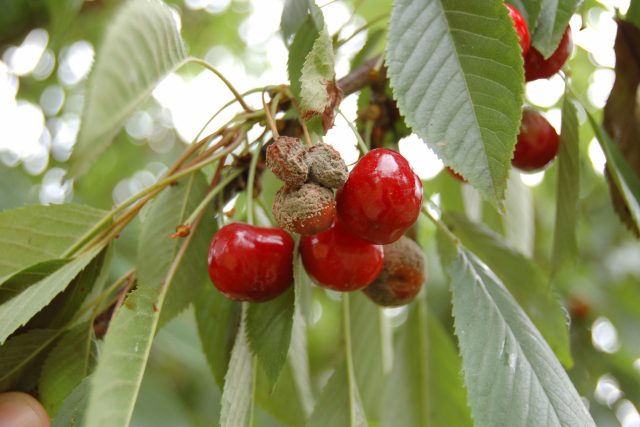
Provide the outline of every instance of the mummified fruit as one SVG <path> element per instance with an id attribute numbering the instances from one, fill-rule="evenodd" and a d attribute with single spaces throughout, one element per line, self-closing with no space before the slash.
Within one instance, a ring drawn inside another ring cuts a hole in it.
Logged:
<path id="1" fill-rule="evenodd" d="M 275 219 L 279 226 L 289 231 L 305 235 L 317 234 L 328 229 L 334 221 L 336 213 L 336 205 L 332 191 L 315 183 L 305 183 L 301 188 L 292 190 L 285 186 L 278 191 L 274 199 L 273 212 Z"/>
<path id="2" fill-rule="evenodd" d="M 281 180 L 290 188 L 295 189 L 301 187 L 308 178 L 309 168 L 305 160 L 305 147 L 300 143 L 299 139 L 285 136 L 280 136 L 270 145 L 266 148 L 266 159 L 267 167 Z"/>
<path id="3" fill-rule="evenodd" d="M 348 170 L 344 161 L 337 150 L 328 144 L 322 143 L 309 147 L 306 153 L 306 161 L 309 167 L 309 180 L 317 183 L 325 187 L 330 188 L 337 189 L 342 187 L 346 181 L 348 176 Z"/>

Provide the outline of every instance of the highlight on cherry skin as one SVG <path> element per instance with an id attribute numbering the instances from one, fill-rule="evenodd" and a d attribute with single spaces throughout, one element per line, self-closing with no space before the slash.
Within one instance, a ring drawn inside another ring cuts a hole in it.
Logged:
<path id="1" fill-rule="evenodd" d="M 292 238 L 286 231 L 276 228 L 259 227 L 241 223 L 231 223 L 221 228 L 214 236 L 211 242 L 208 254 L 208 270 L 211 280 L 216 288 L 227 297 L 239 301 L 260 302 L 272 299 L 286 291 L 293 284 L 293 268 L 294 242 Z"/>
<path id="2" fill-rule="evenodd" d="M 523 56 L 527 54 L 531 46 L 531 42 L 530 33 L 526 21 L 520 12 L 512 5 L 508 3 L 504 3 L 509 12 L 509 15 L 513 21 L 515 29 L 517 33 L 519 41 Z"/>
<path id="3" fill-rule="evenodd" d="M 524 108 L 520 130 L 517 139 L 512 165 L 523 171 L 530 172 L 536 171 L 544 168 L 556 157 L 559 147 L 559 136 L 553 127 L 541 113 L 532 109 Z"/>
<path id="4" fill-rule="evenodd" d="M 570 26 L 567 26 L 560 42 L 553 54 L 549 58 L 545 59 L 541 53 L 533 47 L 529 51 L 525 58 L 525 79 L 527 82 L 539 79 L 548 79 L 559 71 L 567 61 L 573 49 L 573 44 Z"/>

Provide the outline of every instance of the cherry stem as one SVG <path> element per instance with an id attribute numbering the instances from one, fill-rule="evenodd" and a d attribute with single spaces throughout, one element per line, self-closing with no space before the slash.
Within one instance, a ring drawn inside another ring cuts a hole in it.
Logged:
<path id="1" fill-rule="evenodd" d="M 368 22 L 357 29 L 349 36 L 345 39 L 339 40 L 336 44 L 336 48 L 339 48 L 351 40 L 363 31 L 364 31 L 373 26 L 379 22 L 384 20 L 388 18 L 390 14 L 385 13 L 369 20 Z M 340 31 L 342 31 L 342 27 L 341 29 Z"/>
<path id="2" fill-rule="evenodd" d="M 226 78 L 222 73 L 221 73 L 214 67 L 206 61 L 196 57 L 189 57 L 188 61 L 202 66 L 210 71 L 216 75 L 227 87 L 231 91 L 238 101 L 242 107 L 246 112 L 251 112 L 253 111 L 245 102 L 243 97 L 235 88 Z"/>
<path id="3" fill-rule="evenodd" d="M 216 184 L 214 188 L 207 194 L 184 223 L 184 226 L 191 227 L 194 222 L 199 214 L 206 209 L 207 205 L 231 182 L 237 178 L 243 172 L 240 168 L 228 174 L 223 180 Z"/>
<path id="4" fill-rule="evenodd" d="M 345 121 L 356 137 L 360 151 L 363 153 L 361 154 L 366 154 L 369 150 L 369 149 L 359 133 L 355 127 L 347 118 L 342 111 L 338 108 L 336 108 L 336 110 L 339 114 Z"/>
<path id="5" fill-rule="evenodd" d="M 253 203 L 254 195 L 255 178 L 258 160 L 261 154 L 262 146 L 262 140 L 259 140 L 256 150 L 253 155 L 251 160 L 248 177 L 247 194 L 247 223 L 253 226 L 254 222 L 254 207 Z"/>
<path id="6" fill-rule="evenodd" d="M 441 221 L 433 216 L 429 211 L 427 206 L 423 205 L 421 209 L 421 213 L 426 217 L 441 231 L 456 245 L 460 244 L 458 237 Z"/>
<path id="7" fill-rule="evenodd" d="M 265 93 L 263 90 L 262 95 L 262 101 L 264 113 L 266 117 L 268 124 L 269 128 L 270 128 L 273 135 L 274 139 L 279 137 L 279 133 L 276 126 L 271 110 L 269 109 L 265 99 Z M 278 93 L 271 101 L 272 107 L 274 103 L 279 94 Z M 275 104 L 277 108 L 277 101 Z"/>

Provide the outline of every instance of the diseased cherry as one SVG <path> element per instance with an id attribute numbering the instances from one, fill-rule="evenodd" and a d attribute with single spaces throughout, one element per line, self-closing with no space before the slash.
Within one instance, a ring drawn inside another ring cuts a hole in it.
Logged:
<path id="1" fill-rule="evenodd" d="M 211 242 L 208 255 L 208 269 L 211 280 L 217 289 L 229 298 L 240 301 L 260 302 L 274 298 L 282 293 L 290 287 L 293 281 L 293 262 L 294 242 L 290 235 L 283 230 L 275 228 L 267 228 L 238 223 L 232 223 L 221 228 L 214 236 Z"/>
<path id="2" fill-rule="evenodd" d="M 566 62 L 572 51 L 573 45 L 570 28 L 568 25 L 558 46 L 552 55 L 546 59 L 539 51 L 532 47 L 525 57 L 525 78 L 527 82 L 536 80 L 549 78 L 558 72 Z"/>
<path id="3" fill-rule="evenodd" d="M 301 187 L 308 178 L 309 168 L 305 160 L 305 147 L 300 143 L 299 139 L 285 136 L 281 136 L 276 138 L 274 142 L 267 147 L 266 152 L 266 163 L 268 168 L 280 179 L 285 182 L 288 187 L 295 189 Z"/>
<path id="4" fill-rule="evenodd" d="M 273 206 L 273 214 L 278 225 L 286 230 L 303 235 L 310 235 L 317 234 L 328 229 L 335 220 L 336 208 L 333 192 L 329 189 L 309 181 L 297 190 L 292 190 L 285 186 L 276 193 Z"/>
<path id="5" fill-rule="evenodd" d="M 373 302 L 379 305 L 391 307 L 408 304 L 418 294 L 424 283 L 426 275 L 424 255 L 422 249 L 410 238 L 404 236 L 396 242 L 384 246 L 384 262 L 381 272 L 371 285 L 362 290 Z"/>
<path id="6" fill-rule="evenodd" d="M 338 216 L 347 230 L 361 238 L 375 243 L 386 244 L 398 240 L 411 225 L 417 220 L 423 200 L 422 183 L 405 158 L 398 153 L 389 149 L 380 148 L 371 151 L 361 158 L 350 174 L 345 184 L 336 196 Z"/>
<path id="7" fill-rule="evenodd" d="M 526 55 L 529 50 L 531 45 L 531 41 L 530 34 L 527 24 L 524 18 L 520 12 L 513 6 L 511 4 L 505 3 L 505 5 L 509 11 L 509 15 L 513 21 L 519 40 L 519 42 L 523 55 Z"/>
<path id="8" fill-rule="evenodd" d="M 378 276 L 383 264 L 383 247 L 361 239 L 346 231 L 338 220 L 331 228 L 324 232 L 314 236 L 303 236 L 300 240 L 300 253 L 305 270 L 318 285 L 339 291 L 353 291 L 361 289 L 367 286 Z"/>
<path id="9" fill-rule="evenodd" d="M 542 114 L 532 109 L 524 109 L 523 116 L 512 163 L 516 167 L 524 171 L 535 171 L 543 168 L 555 158 L 558 152 L 559 146 L 559 137 L 555 130 Z"/>

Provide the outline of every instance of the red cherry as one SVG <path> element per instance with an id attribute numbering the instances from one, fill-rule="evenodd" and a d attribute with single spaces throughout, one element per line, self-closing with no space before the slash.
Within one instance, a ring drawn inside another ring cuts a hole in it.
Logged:
<path id="1" fill-rule="evenodd" d="M 361 239 L 347 232 L 341 223 L 337 222 L 326 231 L 314 236 L 302 236 L 300 240 L 300 252 L 305 269 L 318 285 L 339 291 L 353 291 L 361 289 L 369 285 L 380 273 L 383 263 L 383 247 Z"/>
<path id="2" fill-rule="evenodd" d="M 371 151 L 363 156 L 351 172 L 343 188 L 338 191 L 336 198 L 338 215 L 346 229 L 363 239 L 376 243 L 385 244 L 398 240 L 411 225 L 417 220 L 423 200 L 422 183 L 405 158 L 398 153 L 389 149 L 379 148 Z"/>
<path id="3" fill-rule="evenodd" d="M 547 120 L 539 112 L 529 109 L 524 109 L 523 116 L 512 163 L 516 167 L 524 171 L 534 171 L 544 167 L 556 157 L 559 146 L 559 137 L 555 130 Z"/>
<path id="4" fill-rule="evenodd" d="M 527 24 L 524 18 L 520 12 L 513 6 L 511 4 L 505 3 L 505 5 L 509 11 L 509 15 L 513 21 L 519 40 L 519 42 L 523 55 L 526 55 L 530 48 L 531 44 L 530 34 L 528 28 Z"/>
<path id="5" fill-rule="evenodd" d="M 293 262 L 294 242 L 290 235 L 281 229 L 258 227 L 246 224 L 232 223 L 221 228 L 214 236 L 211 242 L 208 255 L 208 269 L 210 277 L 214 285 L 221 293 L 234 300 L 257 302 L 265 301 L 276 297 L 290 287 L 293 281 Z"/>
<path id="6" fill-rule="evenodd" d="M 573 43 L 570 28 L 568 25 L 557 48 L 549 58 L 545 59 L 541 53 L 534 48 L 531 48 L 525 58 L 525 78 L 527 82 L 536 80 L 549 78 L 559 71 L 567 60 L 573 50 Z"/>

